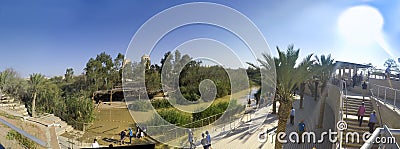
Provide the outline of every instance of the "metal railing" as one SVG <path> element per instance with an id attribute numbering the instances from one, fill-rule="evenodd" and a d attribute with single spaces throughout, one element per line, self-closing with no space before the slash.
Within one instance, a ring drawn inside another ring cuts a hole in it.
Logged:
<path id="1" fill-rule="evenodd" d="M 340 87 L 340 93 L 339 104 L 340 102 L 339 111 L 339 121 L 344 121 L 343 115 L 346 114 L 346 118 L 347 118 L 347 109 L 348 105 L 347 107 L 347 102 L 344 102 L 346 101 L 344 100 L 348 98 L 346 97 L 347 93 L 347 88 L 346 84 L 347 85 L 345 81 L 339 81 L 341 82 L 340 85 L 341 89 Z M 344 134 L 343 131 L 340 131 L 339 142 L 339 144 L 337 145 L 339 149 L 343 148 L 343 139 L 342 139 Z M 345 103 L 346 103 L 346 107 L 345 104 Z M 345 110 L 343 109 L 346 108 Z M 346 109 L 346 112 L 343 111 L 345 111 Z"/>
<path id="2" fill-rule="evenodd" d="M 225 113 L 230 111 L 224 111 L 226 112 L 216 114 L 187 124 L 185 124 L 179 127 L 175 127 L 180 124 L 174 124 L 158 126 L 147 126 L 148 131 L 152 129 L 157 131 L 160 127 L 162 130 L 156 132 L 160 132 L 157 134 L 152 133 L 153 136 L 161 135 L 163 137 L 159 138 L 157 137 L 158 140 L 162 140 L 162 142 L 167 142 L 175 140 L 180 138 L 181 137 L 187 137 L 187 130 L 190 129 L 194 132 L 205 129 L 207 129 L 202 126 L 207 126 L 214 122 L 217 123 L 221 123 L 223 124 L 213 124 L 212 129 L 210 132 L 223 131 L 229 131 L 233 130 L 237 127 L 238 127 L 241 121 L 243 121 L 243 117 L 239 118 L 235 118 L 228 116 L 229 119 L 225 120 L 221 120 L 224 122 L 216 121 L 220 117 Z M 186 129 L 179 129 L 181 128 L 188 128 Z M 170 127 L 170 129 L 167 128 Z"/>
<path id="3" fill-rule="evenodd" d="M 375 143 L 379 143 L 379 148 L 386 148 L 395 149 L 399 149 L 398 143 L 397 145 L 394 135 L 399 135 L 400 133 L 400 129 L 390 129 L 385 125 L 384 124 L 383 128 L 379 128 L 375 129 L 375 130 L 369 138 L 363 145 L 361 148 L 362 149 L 368 149 L 372 148 Z M 388 142 L 383 142 L 383 138 L 386 138 Z M 376 142 L 379 137 L 381 142 Z"/>
<path id="4" fill-rule="evenodd" d="M 0 118 L 0 123 L 2 123 L 7 126 L 24 136 L 30 140 L 31 140 L 37 144 L 43 147 L 48 147 L 48 144 L 45 142 L 30 134 L 11 124 L 4 120 Z"/>
<path id="5" fill-rule="evenodd" d="M 372 96 L 381 101 L 386 105 L 393 108 L 393 110 L 399 109 L 396 104 L 397 96 L 400 92 L 400 90 L 399 89 L 395 89 L 390 87 L 378 85 L 376 84 L 372 84 L 370 88 L 370 90 L 372 94 Z"/>

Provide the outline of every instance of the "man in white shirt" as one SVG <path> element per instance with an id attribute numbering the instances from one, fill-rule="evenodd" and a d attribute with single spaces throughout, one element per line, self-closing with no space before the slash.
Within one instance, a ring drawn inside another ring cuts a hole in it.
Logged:
<path id="1" fill-rule="evenodd" d="M 93 148 L 99 148 L 100 147 L 97 141 L 97 139 L 94 139 L 94 141 L 91 146 Z"/>
<path id="2" fill-rule="evenodd" d="M 293 125 L 294 125 L 294 119 L 295 113 L 295 109 L 292 107 L 290 114 L 290 124 Z"/>

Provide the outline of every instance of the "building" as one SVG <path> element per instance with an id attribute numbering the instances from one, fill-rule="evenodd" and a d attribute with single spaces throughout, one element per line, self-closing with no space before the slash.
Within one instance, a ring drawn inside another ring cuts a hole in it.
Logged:
<path id="1" fill-rule="evenodd" d="M 145 54 L 141 57 L 141 63 L 144 63 L 146 68 L 146 69 L 150 69 L 151 62 L 150 57 L 149 55 Z"/>

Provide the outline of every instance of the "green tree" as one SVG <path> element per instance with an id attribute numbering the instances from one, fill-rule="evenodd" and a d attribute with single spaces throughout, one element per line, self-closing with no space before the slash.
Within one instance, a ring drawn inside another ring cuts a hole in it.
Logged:
<path id="1" fill-rule="evenodd" d="M 122 55 L 124 54 L 118 53 L 117 57 L 114 60 L 114 66 L 112 74 L 113 79 L 112 77 L 112 79 L 114 83 L 115 86 L 121 86 L 122 84 L 122 70 L 124 66 L 124 57 L 126 56 Z"/>
<path id="2" fill-rule="evenodd" d="M 312 68 L 313 65 L 311 64 L 315 61 L 309 61 L 306 63 L 301 63 L 305 66 L 298 66 L 300 67 L 307 68 L 304 71 L 304 81 L 302 82 L 298 85 L 299 91 L 300 101 L 299 108 L 302 109 L 303 107 L 303 105 L 305 90 L 307 82 L 310 82 L 312 79 L 312 77 L 314 74 L 315 73 Z"/>
<path id="3" fill-rule="evenodd" d="M 29 82 L 32 94 L 31 112 L 32 116 L 35 117 L 36 115 L 35 109 L 37 96 L 44 84 L 46 80 L 43 74 L 35 73 L 30 75 Z"/>
<path id="4" fill-rule="evenodd" d="M 66 71 L 65 75 L 64 75 L 66 82 L 71 82 L 73 78 L 74 72 L 73 68 L 67 68 Z"/>
<path id="5" fill-rule="evenodd" d="M 293 45 L 289 45 L 286 53 L 282 51 L 277 47 L 279 57 L 274 59 L 275 66 L 276 70 L 276 79 L 277 77 L 276 92 L 277 99 L 280 104 L 278 112 L 278 122 L 277 133 L 282 132 L 286 132 L 286 125 L 290 110 L 292 106 L 293 98 L 293 90 L 299 83 L 304 82 L 307 69 L 306 64 L 310 63 L 310 61 L 312 54 L 307 56 L 302 60 L 300 64 L 296 67 L 296 62 L 299 57 L 299 53 L 300 49 L 296 50 L 293 49 Z M 265 61 L 258 60 L 263 63 L 268 63 L 272 59 L 269 55 L 264 54 Z M 278 141 L 277 137 L 275 147 L 277 149 L 282 149 L 282 144 Z"/>
<path id="6" fill-rule="evenodd" d="M 26 93 L 26 81 L 19 77 L 18 73 L 13 69 L 12 68 L 8 68 L 2 72 L 0 72 L 0 99 L 2 94 L 7 94 L 12 96 L 12 97 L 21 99 L 25 97 Z"/>
<path id="7" fill-rule="evenodd" d="M 318 127 L 321 128 L 323 127 L 323 121 L 325 109 L 325 105 L 326 99 L 328 95 L 327 88 L 327 84 L 334 70 L 334 59 L 331 59 L 331 55 L 329 54 L 328 56 L 322 55 L 318 58 L 318 56 L 315 56 L 316 62 L 315 66 L 316 68 L 316 74 L 318 77 L 320 81 L 321 85 L 321 104 L 318 122 Z"/>
<path id="8" fill-rule="evenodd" d="M 387 68 L 397 68 L 398 66 L 395 60 L 393 59 L 388 59 L 384 62 L 384 66 Z"/>

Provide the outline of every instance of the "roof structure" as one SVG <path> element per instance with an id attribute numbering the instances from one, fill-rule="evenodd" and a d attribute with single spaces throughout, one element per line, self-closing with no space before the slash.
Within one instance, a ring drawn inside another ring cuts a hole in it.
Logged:
<path id="1" fill-rule="evenodd" d="M 355 68 L 353 67 L 362 68 L 368 68 L 372 67 L 371 65 L 367 65 L 354 63 L 349 62 L 337 61 L 336 61 L 335 65 L 336 67 L 347 68 Z"/>

